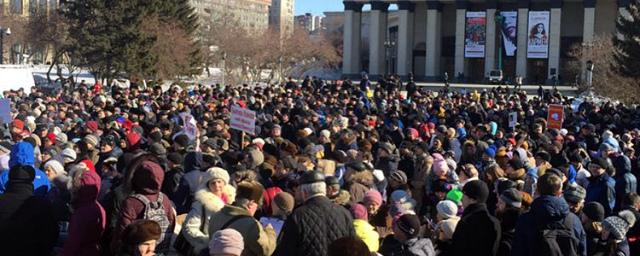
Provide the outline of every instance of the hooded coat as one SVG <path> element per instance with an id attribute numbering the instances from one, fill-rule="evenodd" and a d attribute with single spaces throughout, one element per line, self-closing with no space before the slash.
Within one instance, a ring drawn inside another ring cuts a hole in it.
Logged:
<path id="1" fill-rule="evenodd" d="M 185 219 L 183 226 L 184 230 L 184 236 L 189 243 L 193 246 L 195 252 L 199 252 L 208 247 L 210 236 L 208 230 L 209 223 L 213 215 L 220 211 L 225 206 L 225 202 L 219 197 L 214 194 L 207 188 L 203 186 L 195 195 L 195 200 L 192 205 L 191 210 Z M 229 203 L 233 202 L 235 197 L 235 188 L 229 185 L 225 185 L 223 193 L 226 194 L 229 199 Z M 199 230 L 201 226 L 204 226 L 203 230 Z"/>
<path id="2" fill-rule="evenodd" d="M 632 167 L 630 159 L 627 156 L 621 155 L 614 160 L 614 165 L 616 169 L 616 174 L 614 177 L 615 181 L 615 185 L 616 203 L 615 209 L 618 210 L 622 207 L 622 203 L 625 197 L 630 193 L 637 191 L 637 180 L 635 176 L 631 172 Z"/>
<path id="3" fill-rule="evenodd" d="M 0 247 L 3 253 L 7 253 L 12 252 L 11 255 L 46 255 L 52 251 L 58 236 L 58 226 L 55 220 L 51 206 L 47 200 L 34 196 L 33 183 L 32 181 L 34 173 L 28 173 L 22 169 L 14 169 L 15 173 L 10 177 L 22 176 L 21 177 L 31 176 L 27 179 L 17 179 L 11 178 L 6 187 L 5 193 L 0 195 Z"/>
<path id="4" fill-rule="evenodd" d="M 11 150 L 9 164 L 9 169 L 16 165 L 27 165 L 35 168 L 35 173 L 35 178 L 33 181 L 34 191 L 34 195 L 44 197 L 50 191 L 51 187 L 50 183 L 45 173 L 35 167 L 35 158 L 34 149 L 32 145 L 27 142 L 19 142 L 13 146 Z M 4 193 L 9 179 L 9 170 L 0 173 L 0 194 Z"/>
<path id="5" fill-rule="evenodd" d="M 70 220 L 69 235 L 63 249 L 61 255 L 100 255 L 98 248 L 98 244 L 106 226 L 106 214 L 104 209 L 97 201 L 97 197 L 100 190 L 101 180 L 97 173 L 90 171 L 85 171 L 74 181 L 73 196 L 72 202 L 74 210 Z"/>
<path id="6" fill-rule="evenodd" d="M 528 256 L 532 256 L 539 255 L 536 249 L 539 242 L 537 234 L 539 227 L 562 224 L 565 218 L 571 218 L 573 232 L 578 241 L 578 248 L 576 248 L 578 255 L 587 256 L 586 239 L 586 234 L 579 218 L 574 214 L 570 212 L 568 204 L 560 197 L 542 195 L 532 202 L 531 210 L 520 217 L 517 222 L 511 255 Z"/>

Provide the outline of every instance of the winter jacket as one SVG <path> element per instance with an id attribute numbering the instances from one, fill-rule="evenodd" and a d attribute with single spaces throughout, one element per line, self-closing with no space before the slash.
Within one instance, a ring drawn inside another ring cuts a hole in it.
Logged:
<path id="1" fill-rule="evenodd" d="M 605 173 L 598 177 L 590 177 L 588 186 L 586 188 L 586 192 L 585 203 L 593 201 L 599 202 L 604 208 L 605 212 L 605 216 L 610 216 L 615 206 L 616 201 L 615 180 Z"/>
<path id="2" fill-rule="evenodd" d="M 389 237 L 385 238 L 381 247 L 380 252 L 383 256 L 435 256 L 435 250 L 432 243 L 430 239 L 424 238 L 413 238 L 408 240 L 403 243 L 398 240 L 392 236 L 387 236 Z"/>
<path id="3" fill-rule="evenodd" d="M 571 218 L 573 232 L 578 241 L 578 246 L 576 250 L 580 256 L 586 256 L 586 234 L 582 226 L 579 218 L 574 214 L 570 212 L 569 207 L 563 198 L 543 195 L 534 200 L 530 211 L 522 215 L 518 220 L 516 227 L 515 236 L 511 255 L 518 256 L 535 256 L 540 254 L 536 250 L 539 242 L 538 231 L 540 227 L 547 227 L 551 225 L 557 225 L 563 223 L 565 218 Z"/>
<path id="4" fill-rule="evenodd" d="M 243 255 L 271 255 L 276 247 L 276 237 L 275 232 L 271 229 L 264 229 L 260 223 L 243 207 L 232 205 L 227 205 L 211 217 L 208 228 L 208 234 L 212 234 L 219 230 L 221 230 L 223 226 L 227 225 L 227 228 L 231 228 L 236 230 L 242 234 L 245 241 Z M 243 218 L 237 219 L 232 223 L 227 223 L 237 216 L 248 216 Z"/>
<path id="5" fill-rule="evenodd" d="M 295 209 L 285 222 L 279 238 L 279 243 L 273 255 L 297 255 L 318 256 L 327 255 L 329 245 L 334 241 L 343 237 L 355 237 L 355 232 L 353 227 L 351 214 L 344 208 L 332 203 L 326 196 L 317 196 L 309 199 L 301 206 Z"/>
<path id="6" fill-rule="evenodd" d="M 159 165 L 150 163 L 150 161 L 143 161 L 140 167 L 136 169 L 132 177 L 131 185 L 133 193 L 143 195 L 151 202 L 155 202 L 159 201 L 159 197 L 163 197 L 162 201 L 164 210 L 169 222 L 168 230 L 173 230 L 175 226 L 175 214 L 170 199 L 159 191 L 162 184 L 164 176 L 164 172 Z M 113 251 L 117 251 L 120 245 L 120 234 L 124 231 L 125 227 L 134 221 L 145 218 L 145 204 L 140 200 L 132 196 L 128 196 L 122 203 L 120 207 L 119 215 L 117 219 L 111 248 Z M 164 241 L 159 241 L 155 251 L 162 252 L 168 248 L 171 237 L 164 237 Z"/>
<path id="7" fill-rule="evenodd" d="M 501 237 L 500 224 L 497 219 L 490 215 L 485 204 L 471 204 L 465 209 L 461 218 L 457 225 L 452 238 L 452 255 L 468 255 L 470 251 L 475 255 L 496 255 Z"/>
<path id="8" fill-rule="evenodd" d="M 512 248 L 513 244 L 513 239 L 515 235 L 515 229 L 516 223 L 520 215 L 520 209 L 518 208 L 507 207 L 503 212 L 499 214 L 498 219 L 500 220 L 502 233 L 501 234 L 501 239 L 498 251 L 498 256 L 506 256 L 511 255 Z"/>
<path id="9" fill-rule="evenodd" d="M 34 196 L 33 183 L 29 181 L 11 181 L 7 184 L 5 193 L 0 195 L 0 248 L 2 248 L 2 254 L 19 256 L 22 255 L 28 256 L 35 255 L 48 255 L 52 250 L 58 237 L 58 226 L 55 220 L 50 203 L 43 198 Z"/>
<path id="10" fill-rule="evenodd" d="M 190 152 L 185 156 L 184 163 L 184 170 L 185 172 L 181 179 L 177 189 L 172 199 L 176 206 L 177 215 L 187 213 L 190 211 L 193 200 L 193 196 L 203 182 L 204 172 L 205 171 L 202 153 L 198 152 Z"/>
<path id="11" fill-rule="evenodd" d="M 191 210 L 185 219 L 183 226 L 184 235 L 188 242 L 194 247 L 194 251 L 198 252 L 207 247 L 210 240 L 209 237 L 208 229 L 211 217 L 225 206 L 225 202 L 219 197 L 209 191 L 208 188 L 203 188 L 195 194 L 195 201 L 192 205 Z M 233 202 L 233 198 L 235 198 L 235 190 L 231 185 L 226 185 L 223 193 L 225 193 L 229 198 L 229 203 Z M 203 210 L 204 208 L 204 218 L 203 220 Z M 203 226 L 203 231 L 199 228 Z"/>
<path id="12" fill-rule="evenodd" d="M 615 181 L 616 203 L 615 210 L 619 210 L 622 206 L 624 199 L 629 193 L 637 191 L 637 180 L 635 176 L 631 172 L 631 161 L 627 156 L 621 155 L 614 159 L 613 161 L 616 169 L 616 173 L 614 177 Z"/>
<path id="13" fill-rule="evenodd" d="M 69 235 L 63 249 L 61 255 L 89 255 L 100 255 L 98 248 L 99 241 L 105 229 L 106 223 L 106 215 L 105 211 L 97 201 L 97 197 L 100 190 L 101 180 L 97 173 L 90 171 L 86 171 L 78 178 L 79 186 L 75 188 L 73 205 L 74 211 L 69 224 Z"/>
<path id="14" fill-rule="evenodd" d="M 367 246 L 371 252 L 377 252 L 380 244 L 379 239 L 379 235 L 375 228 L 365 220 L 357 219 L 353 221 L 354 229 L 357 237 L 364 241 Z"/>
<path id="15" fill-rule="evenodd" d="M 35 160 L 34 149 L 32 145 L 27 142 L 19 142 L 14 145 L 11 150 L 9 164 L 9 169 L 16 165 L 26 165 L 34 167 L 36 176 L 33 182 L 34 190 L 34 195 L 44 197 L 50 191 L 51 187 L 49 180 L 45 173 L 35 167 Z M 9 171 L 3 171 L 0 175 L 0 194 L 4 193 L 9 179 Z"/>

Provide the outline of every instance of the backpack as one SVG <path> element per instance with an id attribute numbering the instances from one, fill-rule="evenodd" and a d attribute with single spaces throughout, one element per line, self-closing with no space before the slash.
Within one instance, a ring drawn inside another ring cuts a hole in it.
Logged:
<path id="1" fill-rule="evenodd" d="M 130 195 L 133 197 L 141 201 L 145 205 L 144 212 L 144 219 L 154 221 L 158 223 L 161 229 L 161 236 L 158 243 L 156 251 L 161 252 L 168 251 L 171 240 L 171 236 L 174 231 L 169 229 L 171 224 L 163 206 L 163 200 L 165 195 L 163 193 L 159 193 L 158 201 L 154 202 L 150 202 L 146 196 L 140 194 L 136 194 Z"/>
<path id="2" fill-rule="evenodd" d="M 573 219 L 566 215 L 561 225 L 556 225 L 549 227 L 541 228 L 538 232 L 540 243 L 538 247 L 539 249 L 538 255 L 557 256 L 569 256 L 578 255 L 577 250 L 579 241 L 575 236 L 573 232 Z"/>

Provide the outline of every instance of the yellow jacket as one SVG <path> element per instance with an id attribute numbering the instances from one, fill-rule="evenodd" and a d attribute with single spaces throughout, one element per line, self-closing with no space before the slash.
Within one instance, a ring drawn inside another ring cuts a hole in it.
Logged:
<path id="1" fill-rule="evenodd" d="M 355 231 L 357 237 L 363 240 L 371 252 L 377 252 L 379 248 L 379 235 L 375 228 L 365 220 L 355 219 L 353 223 Z"/>

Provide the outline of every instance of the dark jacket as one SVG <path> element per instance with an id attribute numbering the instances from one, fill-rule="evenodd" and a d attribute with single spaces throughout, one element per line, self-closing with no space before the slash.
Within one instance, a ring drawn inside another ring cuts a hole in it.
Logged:
<path id="1" fill-rule="evenodd" d="M 10 179 L 4 194 L 0 195 L 0 248 L 2 248 L 2 254 L 11 255 L 24 255 L 26 256 L 47 255 L 52 251 L 58 236 L 58 226 L 54 218 L 53 212 L 50 203 L 45 199 L 34 196 L 33 184 L 31 180 L 26 180 L 18 181 Z M 14 171 L 22 171 L 22 169 L 15 169 Z"/>
<path id="2" fill-rule="evenodd" d="M 593 176 L 589 178 L 589 183 L 586 189 L 587 192 L 585 200 L 585 203 L 595 201 L 601 204 L 604 208 L 605 212 L 605 216 L 610 216 L 615 206 L 616 201 L 615 180 L 605 173 L 598 177 L 593 177 Z"/>
<path id="3" fill-rule="evenodd" d="M 506 256 L 511 255 L 512 247 L 513 243 L 513 239 L 515 235 L 515 229 L 516 223 L 520 215 L 520 209 L 518 208 L 507 207 L 503 212 L 498 214 L 498 219 L 500 220 L 502 233 L 501 234 L 501 239 L 498 251 L 498 256 Z"/>
<path id="4" fill-rule="evenodd" d="M 581 223 L 579 218 L 574 214 L 570 212 L 568 204 L 561 197 L 547 196 L 542 195 L 533 201 L 530 211 L 522 215 L 518 220 L 516 227 L 515 236 L 511 255 L 518 256 L 535 256 L 540 254 L 536 250 L 536 246 L 539 242 L 538 233 L 539 227 L 561 224 L 565 218 L 572 218 L 574 236 L 578 239 L 578 247 L 576 250 L 580 256 L 586 256 L 586 234 Z"/>
<path id="5" fill-rule="evenodd" d="M 301 206 L 295 209 L 293 213 L 286 219 L 279 237 L 279 242 L 273 255 L 296 255 L 319 256 L 327 255 L 329 245 L 334 241 L 340 238 L 347 237 L 355 237 L 355 232 L 352 223 L 353 221 L 351 215 L 345 208 L 333 203 L 325 196 L 317 196 L 309 199 Z"/>
<path id="6" fill-rule="evenodd" d="M 408 240 L 403 243 L 399 241 L 392 236 L 387 236 L 383 241 L 379 253 L 385 256 L 434 256 L 435 252 L 434 247 L 430 239 L 424 238 L 413 238 Z"/>
<path id="7" fill-rule="evenodd" d="M 630 252 L 631 255 L 640 255 L 640 212 L 634 208 L 630 207 L 624 207 L 623 210 L 629 210 L 633 213 L 636 218 L 636 220 L 635 224 L 631 227 L 627 233 L 627 237 L 629 242 Z"/>
<path id="8" fill-rule="evenodd" d="M 615 180 L 615 184 L 616 202 L 615 209 L 620 210 L 624 199 L 629 193 L 637 191 L 637 180 L 635 176 L 631 173 L 631 162 L 629 158 L 623 155 L 619 155 L 614 161 L 614 165 L 616 169 Z"/>
<path id="9" fill-rule="evenodd" d="M 472 204 L 467 207 L 457 225 L 452 238 L 453 242 L 452 247 L 452 255 L 469 255 L 469 252 L 473 252 L 473 255 L 496 255 L 501 237 L 500 224 L 497 219 L 490 215 L 485 204 Z"/>
<path id="10" fill-rule="evenodd" d="M 101 237 L 105 229 L 106 223 L 106 216 L 105 211 L 101 205 L 97 202 L 97 197 L 100 190 L 101 180 L 97 173 L 90 171 L 86 171 L 79 178 L 79 185 L 74 193 L 74 200 L 73 202 L 74 212 L 70 220 L 69 235 L 66 241 L 61 255 L 85 255 L 89 256 L 94 255 L 99 255 L 98 245 Z"/>

